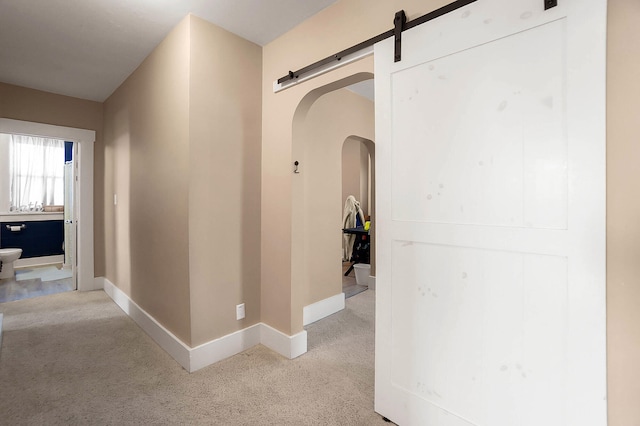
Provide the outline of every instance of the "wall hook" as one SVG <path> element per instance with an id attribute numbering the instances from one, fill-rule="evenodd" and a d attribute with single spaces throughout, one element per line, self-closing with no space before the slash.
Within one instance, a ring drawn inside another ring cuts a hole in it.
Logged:
<path id="1" fill-rule="evenodd" d="M 295 168 L 294 171 L 295 174 L 299 174 L 300 172 L 298 170 L 299 163 L 300 162 L 296 161 L 294 163 Z"/>

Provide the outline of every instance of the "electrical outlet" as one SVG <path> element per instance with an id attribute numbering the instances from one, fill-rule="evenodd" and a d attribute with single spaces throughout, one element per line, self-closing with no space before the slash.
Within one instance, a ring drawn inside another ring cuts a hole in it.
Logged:
<path id="1" fill-rule="evenodd" d="M 243 303 L 236 306 L 236 319 L 239 320 L 245 318 L 245 304 Z"/>

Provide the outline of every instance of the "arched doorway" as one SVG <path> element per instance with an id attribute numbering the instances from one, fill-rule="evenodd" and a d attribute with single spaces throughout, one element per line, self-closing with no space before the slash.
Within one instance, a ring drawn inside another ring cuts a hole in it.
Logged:
<path id="1" fill-rule="evenodd" d="M 344 214 L 347 204 L 347 198 L 351 196 L 357 200 L 362 210 L 364 221 L 370 223 L 369 235 L 363 235 L 343 234 L 342 290 L 346 299 L 376 285 L 372 278 L 375 274 L 375 248 L 373 238 L 375 226 L 374 222 L 375 216 L 375 145 L 372 140 L 353 135 L 345 139 L 342 149 L 342 185 L 343 223 L 345 219 Z M 366 263 L 370 263 L 368 278 L 361 272 L 367 269 L 358 269 L 359 273 L 354 270 L 354 263 L 361 263 L 362 259 L 352 257 L 354 251 L 359 249 L 358 254 L 365 255 Z"/>
<path id="2" fill-rule="evenodd" d="M 342 147 L 347 138 L 355 136 L 358 140 L 367 141 L 373 148 L 374 130 L 374 107 L 373 102 L 343 88 L 372 77 L 371 73 L 360 73 L 314 90 L 302 99 L 296 111 L 293 122 L 293 134 L 292 159 L 298 163 L 292 186 L 292 257 L 291 261 L 292 301 L 303 309 L 303 324 L 308 324 L 344 308 L 344 295 L 342 291 L 342 206 Z"/>
<path id="3" fill-rule="evenodd" d="M 373 140 L 354 135 L 351 135 L 344 140 L 342 151 L 342 201 L 344 205 L 347 195 L 354 195 L 360 204 L 366 219 L 371 221 L 371 226 L 375 229 L 375 144 Z M 372 241 L 371 258 L 372 276 L 375 272 L 375 247 Z"/>

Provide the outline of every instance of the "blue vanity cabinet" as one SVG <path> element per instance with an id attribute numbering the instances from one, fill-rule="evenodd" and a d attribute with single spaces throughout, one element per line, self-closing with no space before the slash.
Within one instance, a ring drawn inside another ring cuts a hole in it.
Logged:
<path id="1" fill-rule="evenodd" d="M 45 256 L 60 255 L 64 254 L 63 246 L 64 238 L 64 220 L 45 220 L 41 221 L 32 221 L 0 222 L 0 248 L 21 248 L 23 251 L 21 258 L 28 258 Z M 25 227 L 19 231 L 11 231 L 10 226 L 20 226 L 25 224 Z"/>

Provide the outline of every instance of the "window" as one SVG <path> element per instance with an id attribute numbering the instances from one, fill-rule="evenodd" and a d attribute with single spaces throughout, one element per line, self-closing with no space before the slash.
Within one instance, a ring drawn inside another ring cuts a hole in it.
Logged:
<path id="1" fill-rule="evenodd" d="M 9 152 L 10 186 L 10 211 L 38 209 L 46 205 L 64 205 L 64 168 L 65 158 L 64 141 L 60 140 L 18 135 L 11 135 Z"/>

